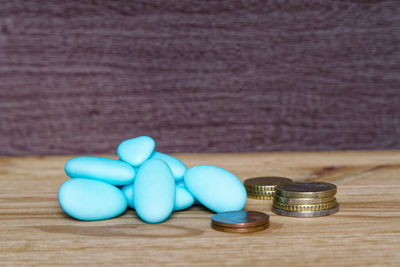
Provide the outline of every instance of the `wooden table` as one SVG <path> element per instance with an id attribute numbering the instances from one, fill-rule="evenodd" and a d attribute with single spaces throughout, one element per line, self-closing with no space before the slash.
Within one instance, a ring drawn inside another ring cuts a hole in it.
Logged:
<path id="1" fill-rule="evenodd" d="M 332 216 L 316 218 L 293 218 L 274 215 L 270 210 L 270 201 L 248 200 L 246 209 L 266 212 L 271 216 L 270 229 L 256 233 L 240 234 L 217 232 L 210 228 L 210 219 L 213 214 L 202 207 L 195 206 L 186 211 L 176 212 L 166 222 L 154 225 L 142 223 L 131 209 L 116 219 L 94 222 L 77 221 L 64 214 L 58 203 L 57 196 L 58 188 L 67 178 L 63 170 L 64 163 L 72 156 L 8 157 L 0 158 L 0 265 L 52 265 L 62 264 L 80 266 L 91 264 L 109 265 L 120 264 L 182 266 L 207 265 L 282 266 L 286 265 L 321 266 L 367 265 L 386 266 L 400 266 L 400 151 L 368 152 L 267 153 L 249 154 L 185 154 L 175 155 L 188 165 L 209 164 L 220 166 L 229 170 L 241 178 L 264 175 L 276 175 L 292 177 L 297 180 L 315 180 L 332 182 L 338 185 L 337 198 L 341 205 L 340 211 Z"/>

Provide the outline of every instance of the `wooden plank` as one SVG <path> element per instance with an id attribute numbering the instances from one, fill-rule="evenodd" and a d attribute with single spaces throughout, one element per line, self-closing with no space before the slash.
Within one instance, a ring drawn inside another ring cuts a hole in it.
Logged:
<path id="1" fill-rule="evenodd" d="M 103 153 L 113 153 L 121 140 L 147 134 L 157 139 L 159 150 L 169 152 L 226 152 L 302 150 L 379 149 L 400 148 L 400 75 L 399 31 L 400 23 L 400 1 L 328 1 L 316 0 L 222 1 L 184 1 L 178 0 L 156 1 L 45 1 L 1 0 L 0 6 L 0 155 L 29 155 Z"/>
<path id="2" fill-rule="evenodd" d="M 263 211 L 271 215 L 271 225 L 268 230 L 249 234 L 237 234 L 217 232 L 210 228 L 211 212 L 198 206 L 182 212 L 176 212 L 164 223 L 154 225 L 141 222 L 132 210 L 115 219 L 96 222 L 82 222 L 70 218 L 62 212 L 57 200 L 58 187 L 67 179 L 63 171 L 63 166 L 70 156 L 20 157 L 0 157 L 0 263 L 6 265 L 108 265 L 121 264 L 177 266 L 207 265 L 220 266 L 234 265 L 275 266 L 297 265 L 302 266 L 399 266 L 400 260 L 400 151 L 387 151 L 353 152 L 344 152 L 217 154 L 181 154 L 175 155 L 189 166 L 200 164 L 214 164 L 230 170 L 243 180 L 248 177 L 262 175 L 280 175 L 292 177 L 297 180 L 318 180 L 334 182 L 338 185 L 337 198 L 341 205 L 340 211 L 332 216 L 317 218 L 294 218 L 278 216 L 271 213 L 269 201 L 247 200 L 246 209 Z"/>

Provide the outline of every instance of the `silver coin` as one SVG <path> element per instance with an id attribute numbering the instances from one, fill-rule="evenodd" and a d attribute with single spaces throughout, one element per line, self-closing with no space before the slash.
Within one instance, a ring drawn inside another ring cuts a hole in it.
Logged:
<path id="1" fill-rule="evenodd" d="M 284 216 L 297 217 L 314 217 L 327 216 L 337 212 L 339 209 L 339 204 L 338 204 L 333 208 L 324 210 L 316 211 L 289 211 L 280 209 L 273 207 L 272 208 L 272 212 L 276 213 L 276 214 Z"/>

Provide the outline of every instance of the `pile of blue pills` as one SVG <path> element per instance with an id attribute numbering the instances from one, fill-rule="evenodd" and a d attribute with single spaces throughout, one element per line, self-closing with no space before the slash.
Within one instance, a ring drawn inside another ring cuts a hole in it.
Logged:
<path id="1" fill-rule="evenodd" d="M 120 215 L 125 212 L 128 206 L 136 211 L 137 215 L 144 221 L 148 223 L 159 223 L 164 221 L 175 211 L 187 209 L 196 202 L 217 213 L 231 211 L 242 210 L 247 200 L 246 190 L 241 181 L 233 174 L 219 167 L 208 165 L 200 165 L 187 169 L 184 163 L 174 157 L 154 151 L 155 143 L 151 137 L 142 136 L 124 141 L 119 145 L 117 151 L 120 160 L 98 157 L 79 157 L 69 160 L 65 166 L 65 172 L 71 179 L 62 184 L 59 190 L 59 202 L 61 207 L 67 214 L 76 219 L 88 221 L 109 219 Z"/>

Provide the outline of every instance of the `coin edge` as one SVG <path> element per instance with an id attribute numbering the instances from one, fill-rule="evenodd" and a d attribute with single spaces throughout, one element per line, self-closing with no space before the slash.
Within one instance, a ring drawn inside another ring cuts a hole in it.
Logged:
<path id="1" fill-rule="evenodd" d="M 306 218 L 317 217 L 328 216 L 333 214 L 339 211 L 340 207 L 339 203 L 336 203 L 338 204 L 334 207 L 330 209 L 323 210 L 317 211 L 291 211 L 283 210 L 278 208 L 272 207 L 272 212 L 273 212 L 278 215 L 285 216 L 301 218 Z"/>
<path id="2" fill-rule="evenodd" d="M 218 225 L 211 223 L 211 228 L 217 231 L 223 232 L 234 233 L 250 233 L 255 232 L 262 231 L 269 228 L 269 223 L 262 225 L 250 227 L 243 227 L 239 228 L 231 227 L 222 227 Z"/>
<path id="3" fill-rule="evenodd" d="M 217 215 L 220 214 L 234 212 L 238 212 L 236 211 L 230 211 L 226 212 L 223 212 L 215 214 L 211 217 L 211 223 L 221 227 L 236 228 L 245 228 L 261 226 L 267 224 L 269 224 L 270 218 L 270 216 L 266 213 L 258 211 L 245 211 L 248 212 L 254 212 L 262 214 L 266 216 L 266 219 L 256 223 L 257 222 L 249 223 L 225 223 L 216 221 L 212 218 Z"/>

